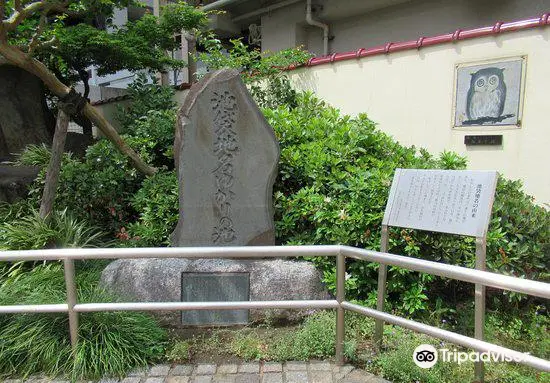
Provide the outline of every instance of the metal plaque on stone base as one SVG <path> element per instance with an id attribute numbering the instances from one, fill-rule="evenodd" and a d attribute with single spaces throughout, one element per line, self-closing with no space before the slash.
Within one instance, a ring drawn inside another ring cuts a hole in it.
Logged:
<path id="1" fill-rule="evenodd" d="M 228 273 L 193 273 L 183 272 L 181 282 L 181 298 L 183 302 L 249 301 L 250 292 L 250 277 L 249 273 L 240 272 Z M 219 325 L 226 326 L 243 324 L 247 324 L 249 320 L 249 310 L 190 310 L 182 311 L 182 324 L 192 326 L 202 326 Z"/>

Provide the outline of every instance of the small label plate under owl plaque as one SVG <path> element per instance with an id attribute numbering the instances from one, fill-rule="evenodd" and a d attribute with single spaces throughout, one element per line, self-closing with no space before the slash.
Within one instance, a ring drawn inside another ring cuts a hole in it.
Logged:
<path id="1" fill-rule="evenodd" d="M 503 140 L 503 135 L 466 135 L 464 138 L 464 144 L 468 146 L 502 146 Z"/>
<path id="2" fill-rule="evenodd" d="M 236 273 L 194 273 L 182 272 L 181 286 L 182 292 L 181 298 L 183 302 L 190 302 L 249 301 L 250 280 L 249 273 L 240 272 Z M 226 325 L 230 325 L 247 324 L 249 319 L 249 310 L 187 310 L 182 312 L 182 324 L 189 326 Z"/>

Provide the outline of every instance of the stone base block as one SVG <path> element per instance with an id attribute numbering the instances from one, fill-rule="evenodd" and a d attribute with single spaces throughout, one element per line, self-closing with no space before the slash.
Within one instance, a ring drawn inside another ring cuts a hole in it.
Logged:
<path id="1" fill-rule="evenodd" d="M 187 259 L 169 258 L 167 259 L 135 259 L 117 260 L 108 265 L 102 273 L 101 284 L 125 300 L 143 302 L 175 302 L 182 301 L 182 273 L 249 273 L 250 283 L 250 301 L 279 300 L 312 300 L 331 299 L 321 280 L 321 275 L 310 262 L 289 261 L 277 259 L 273 260 L 236 260 L 214 259 Z M 296 321 L 311 313 L 311 310 L 250 310 L 250 320 L 254 322 L 263 320 L 267 317 L 273 320 Z M 181 312 L 156 312 L 164 324 L 177 327 L 182 327 Z"/>

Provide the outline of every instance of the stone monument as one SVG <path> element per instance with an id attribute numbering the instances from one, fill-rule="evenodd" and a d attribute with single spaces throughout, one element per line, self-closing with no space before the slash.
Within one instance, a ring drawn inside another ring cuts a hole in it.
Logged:
<path id="1" fill-rule="evenodd" d="M 279 155 L 279 148 L 274 132 L 253 100 L 236 70 L 219 70 L 208 75 L 192 87 L 178 114 L 174 151 L 179 183 L 179 222 L 172 236 L 172 246 L 225 246 L 274 245 L 274 230 L 272 200 L 272 191 Z M 320 274 L 311 263 L 273 259 L 269 260 L 259 259 L 234 260 L 228 259 L 139 259 L 114 261 L 102 273 L 102 283 L 124 297 L 141 301 L 199 301 L 328 299 L 328 294 L 322 283 Z M 223 324 L 240 324 L 261 319 L 267 312 L 256 310 L 243 310 L 235 310 L 231 313 L 223 313 L 219 310 L 190 310 L 182 314 L 177 312 L 159 312 L 164 322 L 176 326 Z M 274 318 L 295 320 L 307 314 L 308 310 L 270 310 L 269 315 Z"/>
<path id="2" fill-rule="evenodd" d="M 172 238 L 173 246 L 207 246 L 274 245 L 274 231 L 272 201 L 272 189 L 276 176 L 276 170 L 279 157 L 279 149 L 277 140 L 272 129 L 250 95 L 236 70 L 220 70 L 207 75 L 201 82 L 192 87 L 178 115 L 174 151 L 179 183 L 179 221 Z"/>

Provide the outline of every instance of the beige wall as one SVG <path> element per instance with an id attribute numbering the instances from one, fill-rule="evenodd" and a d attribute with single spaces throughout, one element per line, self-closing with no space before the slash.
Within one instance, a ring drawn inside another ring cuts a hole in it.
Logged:
<path id="1" fill-rule="evenodd" d="M 359 48 L 385 44 L 390 41 L 415 40 L 420 36 L 429 36 L 452 32 L 459 28 L 466 29 L 495 24 L 497 20 L 508 21 L 537 17 L 546 12 L 550 12 L 550 0 L 393 0 L 377 1 L 369 8 L 368 4 L 374 2 L 365 0 L 346 1 L 338 0 L 321 0 L 313 2 L 323 6 L 323 10 L 316 12 L 316 17 L 328 23 L 330 27 L 331 40 L 329 46 L 331 53 L 354 50 Z M 323 53 L 322 30 L 305 24 L 305 1 L 266 14 L 261 18 L 262 30 L 262 50 L 275 51 L 303 44 L 310 52 L 319 55 Z M 372 10 L 375 6 L 379 9 Z"/>
<path id="2" fill-rule="evenodd" d="M 101 115 L 111 123 L 115 129 L 120 130 L 121 127 L 116 118 L 118 109 L 120 107 L 124 107 L 130 104 L 128 100 L 120 101 L 106 103 L 94 106 L 99 111 Z M 101 135 L 100 131 L 94 125 L 93 130 L 94 137 L 95 136 Z"/>
<path id="3" fill-rule="evenodd" d="M 261 16 L 262 38 L 262 51 L 267 51 L 276 52 L 280 50 L 307 44 L 306 24 L 305 19 L 305 3 L 300 2 L 281 9 Z"/>
<path id="4" fill-rule="evenodd" d="M 355 60 L 344 61 L 290 72 L 294 82 L 300 88 L 314 91 L 317 95 L 347 114 L 367 113 L 371 119 L 378 123 L 379 128 L 395 137 L 403 144 L 421 146 L 434 153 L 438 153 L 444 150 L 452 150 L 468 157 L 470 169 L 495 169 L 512 179 L 523 179 L 527 193 L 535 195 L 539 203 L 550 204 L 550 125 L 548 115 L 550 108 L 550 26 L 492 37 L 480 38 L 448 44 Z M 527 56 L 525 94 L 522 127 L 513 129 L 500 129 L 488 131 L 482 129 L 460 130 L 452 129 L 452 110 L 455 64 L 513 56 Z M 484 134 L 503 134 L 503 147 L 465 147 L 464 134 Z"/>

